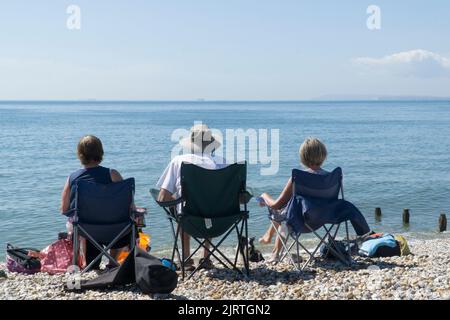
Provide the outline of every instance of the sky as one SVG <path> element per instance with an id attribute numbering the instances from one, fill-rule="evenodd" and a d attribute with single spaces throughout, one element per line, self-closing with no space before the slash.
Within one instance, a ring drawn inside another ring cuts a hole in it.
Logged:
<path id="1" fill-rule="evenodd" d="M 307 1 L 237 0 L 159 0 L 109 1 L 101 0 L 35 0 L 0 0 L 0 100 L 186 100 L 199 99 L 222 100 L 304 100 L 334 96 L 450 96 L 450 2 L 443 0 L 428 1 L 380 0 Z M 369 30 L 367 21 L 373 14 L 366 11 L 370 5 L 376 5 L 380 10 L 379 29 Z M 72 4 L 80 9 L 80 29 L 69 29 L 66 22 L 74 16 L 66 10 Z"/>

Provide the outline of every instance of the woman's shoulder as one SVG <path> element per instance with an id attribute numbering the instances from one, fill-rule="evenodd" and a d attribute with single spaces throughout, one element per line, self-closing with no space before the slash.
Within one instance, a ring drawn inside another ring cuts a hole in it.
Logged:
<path id="1" fill-rule="evenodd" d="M 122 176 L 121 175 L 118 170 L 114 169 L 110 168 L 112 169 L 109 169 L 110 174 L 112 182 L 115 182 L 123 180 Z"/>
<path id="2" fill-rule="evenodd" d="M 73 181 L 84 173 L 87 170 L 84 168 L 80 168 L 72 172 L 69 176 L 69 181 L 71 182 Z"/>
<path id="3" fill-rule="evenodd" d="M 309 168 L 307 169 L 301 169 L 302 171 L 315 174 L 324 175 L 329 174 L 330 172 L 324 169 L 320 168 L 316 170 L 314 170 Z"/>

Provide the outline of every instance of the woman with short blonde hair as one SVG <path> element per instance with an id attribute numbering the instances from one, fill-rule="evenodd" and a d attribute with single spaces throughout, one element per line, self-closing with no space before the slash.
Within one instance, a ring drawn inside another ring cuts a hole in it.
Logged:
<path id="1" fill-rule="evenodd" d="M 308 168 L 312 168 L 316 167 L 317 168 L 321 166 L 325 160 L 327 156 L 327 150 L 324 144 L 318 139 L 314 137 L 307 137 L 301 145 L 299 151 L 301 163 Z"/>
<path id="2" fill-rule="evenodd" d="M 329 172 L 321 168 L 327 157 L 327 150 L 325 146 L 318 138 L 312 137 L 307 137 L 301 145 L 299 151 L 300 160 L 307 172 L 315 174 L 325 175 L 329 173 Z M 260 206 L 267 206 L 281 216 L 286 214 L 285 208 L 292 196 L 293 192 L 293 185 L 290 177 L 283 190 L 277 199 L 273 199 L 269 194 L 265 193 L 261 194 L 260 199 Z M 359 212 L 348 217 L 358 235 L 363 235 L 371 231 L 364 217 Z M 272 252 L 272 256 L 269 261 L 271 262 L 275 262 L 279 261 L 279 254 L 282 247 L 281 239 L 277 236 Z M 275 228 L 271 225 L 263 236 L 258 240 L 262 244 L 269 244 L 272 240 L 272 238 L 275 233 Z M 277 222 L 273 221 L 277 228 L 281 225 Z"/>

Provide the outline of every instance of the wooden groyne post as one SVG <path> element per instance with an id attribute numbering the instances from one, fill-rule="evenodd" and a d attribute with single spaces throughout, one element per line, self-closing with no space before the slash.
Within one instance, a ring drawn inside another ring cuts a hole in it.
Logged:
<path id="1" fill-rule="evenodd" d="M 376 207 L 378 208 L 375 208 L 375 219 L 379 221 L 380 219 L 381 221 L 382 212 L 380 207 Z"/>
<path id="2" fill-rule="evenodd" d="M 443 212 L 441 215 L 440 213 L 439 222 L 439 232 L 443 232 L 447 230 L 447 219 L 445 214 Z"/>
<path id="3" fill-rule="evenodd" d="M 402 217 L 403 223 L 404 224 L 409 224 L 410 218 L 410 213 L 409 209 L 405 209 L 404 208 Z"/>

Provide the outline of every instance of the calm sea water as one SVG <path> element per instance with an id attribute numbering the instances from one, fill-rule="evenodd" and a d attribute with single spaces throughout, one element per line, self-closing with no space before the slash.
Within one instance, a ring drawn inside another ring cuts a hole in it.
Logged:
<path id="1" fill-rule="evenodd" d="M 376 230 L 407 234 L 411 237 L 448 237 L 448 232 L 441 235 L 436 233 L 438 217 L 441 212 L 450 212 L 450 102 L 440 101 L 422 102 L 251 102 L 142 102 L 136 103 L 120 102 L 36 102 L 30 103 L 6 102 L 0 103 L 0 247 L 9 242 L 18 245 L 44 247 L 56 238 L 58 232 L 65 230 L 65 219 L 59 214 L 60 194 L 67 176 L 80 166 L 75 154 L 76 143 L 82 135 L 92 133 L 102 138 L 105 151 L 104 165 L 118 169 L 124 177 L 136 177 L 136 204 L 149 208 L 147 232 L 151 233 L 153 250 L 164 250 L 171 244 L 169 224 L 163 213 L 150 198 L 148 189 L 153 186 L 169 161 L 173 143 L 169 138 L 175 128 L 189 128 L 196 121 L 203 121 L 211 127 L 224 130 L 228 128 L 280 129 L 280 168 L 277 176 L 260 176 L 260 165 L 249 165 L 248 183 L 259 193 L 265 191 L 277 196 L 285 184 L 292 168 L 299 167 L 298 148 L 306 136 L 318 136 L 327 144 L 329 157 L 323 168 L 331 169 L 339 165 L 344 169 L 346 198 L 355 203 L 365 215 L 370 225 Z M 259 237 L 267 226 L 266 211 L 251 201 L 250 235 Z M 402 227 L 401 218 L 403 208 L 411 209 L 411 222 L 408 228 Z M 378 205 L 383 211 L 382 222 L 374 221 L 373 212 Z"/>

